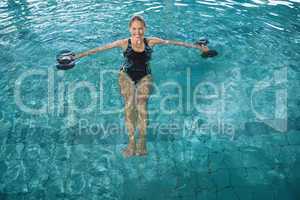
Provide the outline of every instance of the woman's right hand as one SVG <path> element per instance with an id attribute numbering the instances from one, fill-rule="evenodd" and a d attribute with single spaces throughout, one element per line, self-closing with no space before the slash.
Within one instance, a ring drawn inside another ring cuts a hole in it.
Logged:
<path id="1" fill-rule="evenodd" d="M 208 52 L 209 50 L 209 48 L 207 46 L 203 45 L 197 45 L 199 49 L 203 52 Z"/>

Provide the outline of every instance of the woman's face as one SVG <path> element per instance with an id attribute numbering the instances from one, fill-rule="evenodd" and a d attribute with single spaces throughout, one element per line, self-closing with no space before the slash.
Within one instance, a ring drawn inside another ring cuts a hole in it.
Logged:
<path id="1" fill-rule="evenodd" d="M 140 40 L 144 38 L 145 29 L 146 29 L 144 25 L 141 21 L 137 20 L 134 20 L 131 25 L 130 29 L 131 35 L 131 37 L 137 40 Z"/>

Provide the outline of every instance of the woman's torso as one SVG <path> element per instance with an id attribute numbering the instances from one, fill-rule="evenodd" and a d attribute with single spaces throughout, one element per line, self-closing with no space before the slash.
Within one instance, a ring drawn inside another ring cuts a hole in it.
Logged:
<path id="1" fill-rule="evenodd" d="M 128 44 L 126 49 L 123 53 L 124 59 L 123 66 L 121 66 L 127 69 L 125 70 L 136 71 L 143 71 L 147 70 L 148 67 L 149 69 L 149 61 L 151 60 L 152 48 L 149 46 L 148 41 L 145 37 L 144 40 L 144 50 L 134 50 L 134 48 L 131 39 L 129 38 L 128 40 Z"/>

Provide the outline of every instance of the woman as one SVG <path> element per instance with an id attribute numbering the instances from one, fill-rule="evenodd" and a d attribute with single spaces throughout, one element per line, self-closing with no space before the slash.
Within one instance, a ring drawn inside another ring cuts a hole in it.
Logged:
<path id="1" fill-rule="evenodd" d="M 129 142 L 128 147 L 123 150 L 124 156 L 143 155 L 147 154 L 146 141 L 147 115 L 147 101 L 150 94 L 152 81 L 151 72 L 149 66 L 149 62 L 151 58 L 152 47 L 159 44 L 168 44 L 182 46 L 190 48 L 196 48 L 206 52 L 209 50 L 206 46 L 190 44 L 187 43 L 169 40 L 165 40 L 158 38 L 143 38 L 146 30 L 146 24 L 144 20 L 141 16 L 133 16 L 129 23 L 129 30 L 132 36 L 128 39 L 118 40 L 104 46 L 81 53 L 75 56 L 76 59 L 101 51 L 117 47 L 123 49 L 124 58 L 124 62 L 121 68 L 119 78 L 120 91 L 125 101 L 125 116 L 126 124 L 129 134 Z M 139 130 L 139 139 L 137 143 L 135 142 L 134 133 L 136 126 Z"/>

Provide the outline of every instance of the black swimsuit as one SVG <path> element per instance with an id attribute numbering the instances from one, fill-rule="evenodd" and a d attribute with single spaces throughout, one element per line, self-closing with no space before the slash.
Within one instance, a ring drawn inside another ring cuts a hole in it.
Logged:
<path id="1" fill-rule="evenodd" d="M 152 73 L 149 64 L 149 62 L 151 58 L 152 49 L 148 44 L 148 43 L 145 37 L 144 40 L 145 47 L 143 52 L 137 52 L 133 50 L 131 42 L 131 39 L 128 39 L 128 46 L 126 50 L 123 53 L 125 59 L 121 68 L 121 71 L 125 71 L 135 84 L 145 76 Z"/>

